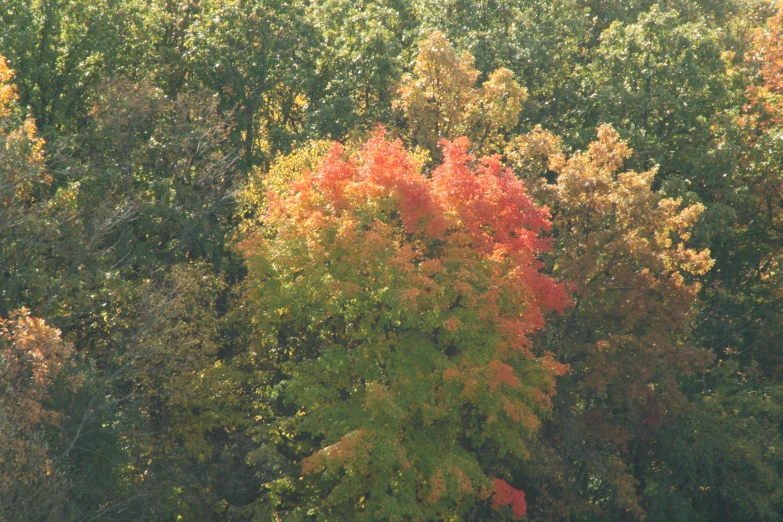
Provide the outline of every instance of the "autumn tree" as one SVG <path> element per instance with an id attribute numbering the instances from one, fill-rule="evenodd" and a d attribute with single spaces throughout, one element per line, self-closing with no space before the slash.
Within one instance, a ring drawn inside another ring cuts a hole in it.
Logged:
<path id="1" fill-rule="evenodd" d="M 598 129 L 598 139 L 586 151 L 569 156 L 561 151 L 558 139 L 540 129 L 515 141 L 507 150 L 519 172 L 539 180 L 534 194 L 553 208 L 553 233 L 557 239 L 552 256 L 554 275 L 571 289 L 575 305 L 562 319 L 553 320 L 541 341 L 570 365 L 572 372 L 560 379 L 553 418 L 541 440 L 556 449 L 540 448 L 540 454 L 559 459 L 574 481 L 568 484 L 553 477 L 542 495 L 556 512 L 615 519 L 630 516 L 664 521 L 680 515 L 694 520 L 706 513 L 713 520 L 731 520 L 748 512 L 761 519 L 777 511 L 780 482 L 773 478 L 780 460 L 766 446 L 781 438 L 774 428 L 780 413 L 769 405 L 779 388 L 760 384 L 735 373 L 736 363 L 722 360 L 726 355 L 698 345 L 704 334 L 695 328 L 714 312 L 700 290 L 714 262 L 708 250 L 694 248 L 692 233 L 705 207 L 698 203 L 689 205 L 652 190 L 655 171 L 637 173 L 621 168 L 631 152 L 611 126 Z M 551 462 L 540 462 L 541 474 L 551 473 Z M 740 424 L 755 426 L 750 432 L 739 428 Z M 736 421 L 726 421 L 728 411 Z"/>
<path id="2" fill-rule="evenodd" d="M 0 437 L 0 520 L 5 521 L 41 519 L 62 509 L 62 494 L 59 482 L 59 470 L 55 469 L 48 445 L 45 430 L 58 428 L 62 415 L 46 406 L 47 397 L 72 354 L 72 346 L 62 341 L 58 331 L 39 318 L 31 317 L 28 310 L 22 309 L 13 312 L 8 319 L 0 319 L 0 421 L 3 427 Z"/>
<path id="3" fill-rule="evenodd" d="M 53 181 L 44 164 L 44 140 L 40 137 L 35 120 L 25 114 L 18 102 L 18 89 L 12 82 L 16 73 L 7 66 L 6 59 L 0 55 L 0 279 L 3 289 L 0 299 L 0 317 L 8 317 L 11 311 L 25 304 L 18 299 L 18 293 L 21 282 L 14 276 L 16 271 L 25 272 L 25 265 L 29 260 L 19 251 L 18 244 L 29 239 L 31 229 L 36 228 L 38 218 L 42 216 L 45 210 L 40 203 Z"/>
<path id="4" fill-rule="evenodd" d="M 353 155 L 336 143 L 313 171 L 297 172 L 289 191 L 269 191 L 264 226 L 242 244 L 250 272 L 249 294 L 255 305 L 255 326 L 264 336 L 257 357 L 274 357 L 274 374 L 266 397 L 274 403 L 265 442 L 301 463 L 301 471 L 295 469 L 267 485 L 283 512 L 304 514 L 308 509 L 325 519 L 438 519 L 465 515 L 493 494 L 492 505 L 518 518 L 525 512 L 524 496 L 497 474 L 496 460 L 505 456 L 526 457 L 530 440 L 550 410 L 556 377 L 567 369 L 547 353 L 533 353 L 528 337 L 543 326 L 543 313 L 562 310 L 566 300 L 564 290 L 541 272 L 537 255 L 551 245 L 539 235 L 550 228 L 547 211 L 533 204 L 520 181 L 493 156 L 479 160 L 467 152 L 469 141 L 442 142 L 444 160 L 428 179 L 399 141 L 391 142 L 379 131 Z"/>
<path id="5" fill-rule="evenodd" d="M 765 24 L 755 30 L 752 40 L 753 46 L 749 57 L 751 62 L 757 64 L 762 82 L 758 88 L 773 96 L 783 95 L 783 14 L 780 3 L 777 3 L 775 13 L 767 19 Z M 773 100 L 768 107 L 773 108 L 777 103 Z"/>
<path id="6" fill-rule="evenodd" d="M 597 487 L 591 480 L 602 484 L 594 493 L 609 497 L 619 509 L 644 516 L 637 488 L 643 486 L 637 465 L 649 438 L 663 424 L 674 422 L 689 410 L 688 400 L 680 389 L 680 376 L 704 371 L 710 360 L 709 354 L 687 342 L 688 328 L 693 319 L 700 285 L 693 278 L 705 273 L 713 264 L 708 251 L 689 248 L 690 231 L 705 207 L 698 204 L 688 206 L 650 190 L 656 170 L 640 173 L 621 170 L 631 152 L 612 127 L 599 127 L 597 139 L 587 150 L 569 157 L 560 151 L 559 140 L 541 129 L 517 139 L 507 152 L 521 173 L 538 179 L 535 195 L 552 206 L 555 246 L 552 256 L 554 276 L 571 288 L 575 306 L 548 328 L 545 344 L 571 366 L 572 372 L 560 380 L 560 389 L 565 392 L 555 417 L 557 440 L 583 440 L 588 446 L 571 455 L 573 470 L 585 491 Z M 547 182 L 546 173 L 553 173 L 552 182 Z M 560 450 L 568 452 L 568 443 Z"/>
<path id="7" fill-rule="evenodd" d="M 482 85 L 476 86 L 479 73 L 474 67 L 474 58 L 468 53 L 457 55 L 449 42 L 441 32 L 435 31 L 420 43 L 419 51 L 412 74 L 404 76 L 399 88 L 395 106 L 402 111 L 407 121 L 411 138 L 416 142 L 436 156 L 439 140 L 466 136 L 470 138 L 474 148 L 482 153 L 502 149 L 504 134 L 516 125 L 527 93 L 514 79 L 513 73 L 505 68 L 496 69 Z"/>
<path id="8" fill-rule="evenodd" d="M 520 0 L 491 0 L 479 2 L 468 0 L 417 0 L 415 3 L 422 30 L 440 30 L 457 49 L 468 50 L 475 59 L 474 66 L 484 80 L 494 71 L 505 67 L 513 72 L 514 79 L 527 90 L 528 96 L 519 115 L 520 124 L 526 127 L 537 124 L 558 132 L 581 124 L 584 119 L 578 97 L 583 80 L 583 69 L 579 66 L 589 59 L 590 31 L 598 22 L 595 8 L 588 17 L 583 3 L 572 0 L 542 1 Z"/>

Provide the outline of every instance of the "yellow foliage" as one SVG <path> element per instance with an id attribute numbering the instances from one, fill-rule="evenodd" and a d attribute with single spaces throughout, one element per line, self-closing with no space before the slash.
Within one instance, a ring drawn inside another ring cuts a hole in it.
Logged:
<path id="1" fill-rule="evenodd" d="M 460 136 L 468 136 L 477 152 L 485 154 L 501 151 L 505 140 L 503 133 L 516 126 L 527 92 L 514 80 L 512 71 L 502 68 L 494 71 L 483 85 L 476 87 L 479 73 L 474 67 L 474 59 L 468 52 L 458 56 L 444 35 L 438 31 L 433 31 L 421 44 L 413 72 L 403 77 L 393 106 L 404 113 L 412 136 L 417 143 L 433 153 L 441 139 L 453 139 Z"/>
<path id="2" fill-rule="evenodd" d="M 14 75 L 14 71 L 8 68 L 6 59 L 2 56 L 0 56 L 0 118 L 8 118 L 11 114 L 10 106 L 12 102 L 16 101 L 17 97 L 16 92 L 16 86 L 9 84 Z"/>

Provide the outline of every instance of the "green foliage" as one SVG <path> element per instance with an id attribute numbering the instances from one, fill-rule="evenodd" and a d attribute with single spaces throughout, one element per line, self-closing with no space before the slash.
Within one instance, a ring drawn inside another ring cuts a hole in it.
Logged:
<path id="1" fill-rule="evenodd" d="M 641 14 L 637 22 L 626 25 L 616 22 L 601 34 L 601 42 L 589 67 L 588 85 L 585 92 L 594 111 L 589 126 L 599 123 L 610 123 L 620 130 L 637 154 L 633 164 L 639 168 L 648 168 L 651 162 L 659 164 L 661 177 L 687 178 L 704 169 L 698 164 L 710 146 L 713 117 L 727 106 L 729 99 L 725 62 L 722 56 L 721 32 L 701 22 L 684 22 L 677 11 L 661 7 L 657 3 L 646 13 Z"/>
<path id="2" fill-rule="evenodd" d="M 522 516 L 535 521 L 717 521 L 781 519 L 780 405 L 783 329 L 783 139 L 783 16 L 780 4 L 767 0 L 535 0 L 361 0 L 4 0 L 0 13 L 0 82 L 0 471 L 0 517 L 10 521 L 367 519 L 498 520 Z M 539 281 L 562 282 L 574 302 L 562 315 L 542 315 Z M 486 249 L 515 215 L 552 222 L 508 233 L 491 256 Z M 511 316 L 528 322 L 513 355 L 498 353 Z M 519 284 L 511 285 L 509 251 L 526 251 Z M 511 165 L 542 209 L 523 197 L 500 162 Z M 416 152 L 369 134 L 380 122 Z M 501 155 L 485 161 L 470 157 L 460 136 L 468 136 L 474 153 Z M 337 155 L 325 139 L 342 139 L 347 151 Z M 500 396 L 521 408 L 514 417 Z"/>
<path id="3" fill-rule="evenodd" d="M 314 68 L 312 50 L 314 46 L 313 33 L 306 19 L 304 2 L 251 2 L 232 0 L 203 3 L 197 17 L 189 27 L 185 43 L 193 77 L 201 85 L 218 94 L 222 109 L 234 111 L 236 126 L 234 133 L 242 147 L 248 160 L 255 161 L 279 150 L 286 150 L 303 129 L 308 85 L 312 80 L 309 75 Z"/>
<path id="4" fill-rule="evenodd" d="M 255 326 L 264 334 L 257 351 L 271 355 L 278 373 L 270 384 L 270 399 L 279 401 L 273 426 L 280 451 L 301 461 L 302 479 L 285 475 L 267 486 L 275 493 L 292 488 L 276 509 L 302 519 L 307 512 L 321 519 L 438 519 L 462 517 L 495 489 L 488 476 L 494 469 L 483 464 L 484 454 L 522 458 L 527 454 L 527 443 L 548 411 L 555 377 L 565 370 L 547 354 L 536 356 L 527 349 L 527 335 L 542 326 L 542 311 L 561 309 L 565 299 L 561 289 L 536 270 L 535 252 L 547 247 L 536 235 L 547 226 L 546 214 L 532 205 L 521 184 L 490 157 L 474 168 L 466 140 L 444 144 L 445 159 L 428 180 L 419 173 L 417 162 L 396 143 L 390 143 L 378 132 L 352 159 L 336 144 L 313 172 L 300 172 L 287 195 L 270 194 L 263 226 L 242 244 L 249 264 L 249 293 L 255 305 Z"/>
<path id="5" fill-rule="evenodd" d="M 47 134 L 54 127 L 71 129 L 75 119 L 84 114 L 86 96 L 95 84 L 131 63 L 134 57 L 134 39 L 126 32 L 137 16 L 134 4 L 116 0 L 97 2 L 86 0 L 66 0 L 44 1 L 9 0 L 4 2 L 0 17 L 0 53 L 6 57 L 16 71 L 22 105 L 30 107 L 32 115 Z"/>
<path id="6" fill-rule="evenodd" d="M 413 22 L 407 2 L 399 1 L 386 2 L 335 0 L 326 0 L 312 3 L 307 12 L 319 39 L 320 51 L 317 58 L 315 75 L 309 99 L 313 106 L 308 111 L 310 120 L 319 136 L 339 138 L 352 130 L 372 127 L 381 121 L 389 121 L 391 117 L 392 86 L 398 81 L 405 63 L 405 55 L 410 52 L 410 33 Z"/>

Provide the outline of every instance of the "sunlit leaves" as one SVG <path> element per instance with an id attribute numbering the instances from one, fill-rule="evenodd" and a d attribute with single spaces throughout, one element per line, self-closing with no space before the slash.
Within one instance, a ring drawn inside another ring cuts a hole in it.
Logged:
<path id="1" fill-rule="evenodd" d="M 704 371 L 710 361 L 710 355 L 687 340 L 690 322 L 694 320 L 700 284 L 695 278 L 705 273 L 713 264 L 708 251 L 689 247 L 690 232 L 704 208 L 701 204 L 686 206 L 651 190 L 655 171 L 640 173 L 622 170 L 632 151 L 611 126 L 602 126 L 587 150 L 568 156 L 561 151 L 558 139 L 541 129 L 515 139 L 505 151 L 524 176 L 539 176 L 534 194 L 552 207 L 555 244 L 552 256 L 553 274 L 570 287 L 576 305 L 562 318 L 552 319 L 544 343 L 570 364 L 572 372 L 560 379 L 561 400 L 553 441 L 567 454 L 571 438 L 607 456 L 588 458 L 580 452 L 570 456 L 573 466 L 600 479 L 600 491 L 620 509 L 644 517 L 643 507 L 631 484 L 638 479 L 627 460 L 628 450 L 664 423 L 675 423 L 691 408 L 680 386 L 680 375 Z"/>
<path id="2" fill-rule="evenodd" d="M 296 408 L 296 433 L 324 441 L 302 463 L 309 485 L 325 488 L 322 499 L 305 500 L 325 516 L 442 518 L 460 513 L 489 494 L 493 487 L 481 465 L 478 450 L 525 456 L 526 441 L 549 410 L 555 376 L 566 370 L 548 354 L 537 356 L 530 351 L 528 336 L 543 326 L 543 312 L 563 309 L 565 292 L 539 271 L 538 253 L 550 247 L 539 235 L 549 227 L 546 212 L 533 204 L 519 181 L 493 157 L 478 160 L 467 152 L 468 141 L 443 142 L 444 162 L 427 178 L 400 142 L 388 142 L 380 130 L 353 156 L 336 143 L 313 171 L 298 172 L 287 190 L 269 190 L 264 227 L 244 242 L 252 282 L 250 294 L 257 305 L 257 325 L 267 337 L 263 349 L 276 352 L 283 375 L 279 386 L 287 403 Z"/>
<path id="3" fill-rule="evenodd" d="M 405 76 L 400 86 L 395 106 L 403 112 L 407 120 L 411 135 L 415 142 L 435 154 L 439 139 L 453 139 L 459 136 L 468 136 L 480 153 L 496 152 L 503 144 L 503 132 L 515 127 L 527 93 L 524 88 L 518 85 L 508 69 L 497 69 L 481 87 L 476 85 L 479 73 L 473 66 L 475 60 L 468 52 L 458 56 L 442 33 L 435 31 L 421 42 L 413 73 Z"/>
<path id="4" fill-rule="evenodd" d="M 53 463 L 47 447 L 44 430 L 58 426 L 62 416 L 49 408 L 45 403 L 53 385 L 71 358 L 73 347 L 60 339 L 60 332 L 48 325 L 40 318 L 31 317 L 27 309 L 13 311 L 8 319 L 0 319 L 0 418 L 3 428 L 0 432 L 0 494 L 4 500 L 0 506 L 0 520 L 11 520 L 41 515 L 41 509 L 57 509 L 56 500 L 50 503 L 39 496 L 53 472 Z M 50 490 L 50 501 L 56 497 L 56 491 Z M 36 502 L 44 504 L 36 506 Z"/>
<path id="5" fill-rule="evenodd" d="M 660 164 L 662 176 L 688 176 L 694 168 L 704 168 L 695 159 L 703 155 L 710 141 L 710 124 L 713 117 L 726 106 L 729 94 L 726 83 L 725 64 L 721 57 L 721 32 L 702 23 L 683 20 L 678 12 L 655 4 L 648 12 L 640 14 L 638 21 L 628 24 L 614 23 L 602 33 L 595 58 L 589 66 L 585 103 L 594 108 L 593 119 L 588 120 L 591 126 L 610 122 L 627 139 L 637 155 L 632 161 L 637 168 L 647 169 L 652 164 Z"/>
<path id="6" fill-rule="evenodd" d="M 29 219 L 29 204 L 33 201 L 37 191 L 37 185 L 46 185 L 52 180 L 44 171 L 43 166 L 45 141 L 37 134 L 36 122 L 31 118 L 22 119 L 20 110 L 17 104 L 17 87 L 11 83 L 15 72 L 9 68 L 4 57 L 0 56 L 0 236 Z"/>

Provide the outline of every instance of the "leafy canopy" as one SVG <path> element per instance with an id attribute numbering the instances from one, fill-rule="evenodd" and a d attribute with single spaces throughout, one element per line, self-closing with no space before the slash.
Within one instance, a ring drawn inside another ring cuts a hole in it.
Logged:
<path id="1" fill-rule="evenodd" d="M 528 92 L 515 81 L 513 73 L 505 68 L 496 69 L 480 87 L 476 85 L 480 72 L 474 68 L 474 57 L 468 53 L 457 55 L 449 42 L 441 32 L 435 31 L 419 44 L 419 52 L 412 73 L 404 76 L 398 90 L 398 96 L 393 105 L 404 113 L 412 138 L 431 153 L 437 155 L 436 147 L 442 138 L 453 140 L 459 136 L 466 136 L 471 139 L 475 148 L 481 152 L 501 150 L 504 142 L 503 132 L 512 129 L 517 123 L 522 106 Z"/>
<path id="2" fill-rule="evenodd" d="M 276 390 L 289 410 L 278 420 L 292 439 L 309 434 L 311 446 L 299 445 L 308 503 L 326 519 L 441 519 L 456 516 L 496 491 L 495 507 L 510 505 L 516 515 L 523 514 L 524 497 L 492 482 L 482 455 L 525 457 L 528 440 L 550 408 L 556 377 L 567 370 L 549 354 L 533 354 L 527 336 L 544 326 L 543 313 L 562 310 L 567 300 L 563 288 L 542 273 L 537 255 L 551 246 L 540 234 L 549 229 L 548 211 L 533 204 L 522 183 L 494 157 L 478 159 L 468 153 L 468 139 L 442 142 L 444 161 L 427 178 L 399 141 L 389 142 L 381 129 L 354 155 L 335 143 L 313 172 L 301 172 L 288 192 L 269 191 L 264 227 L 244 242 L 258 329 L 266 334 L 262 349 L 277 353 L 280 375 Z"/>

